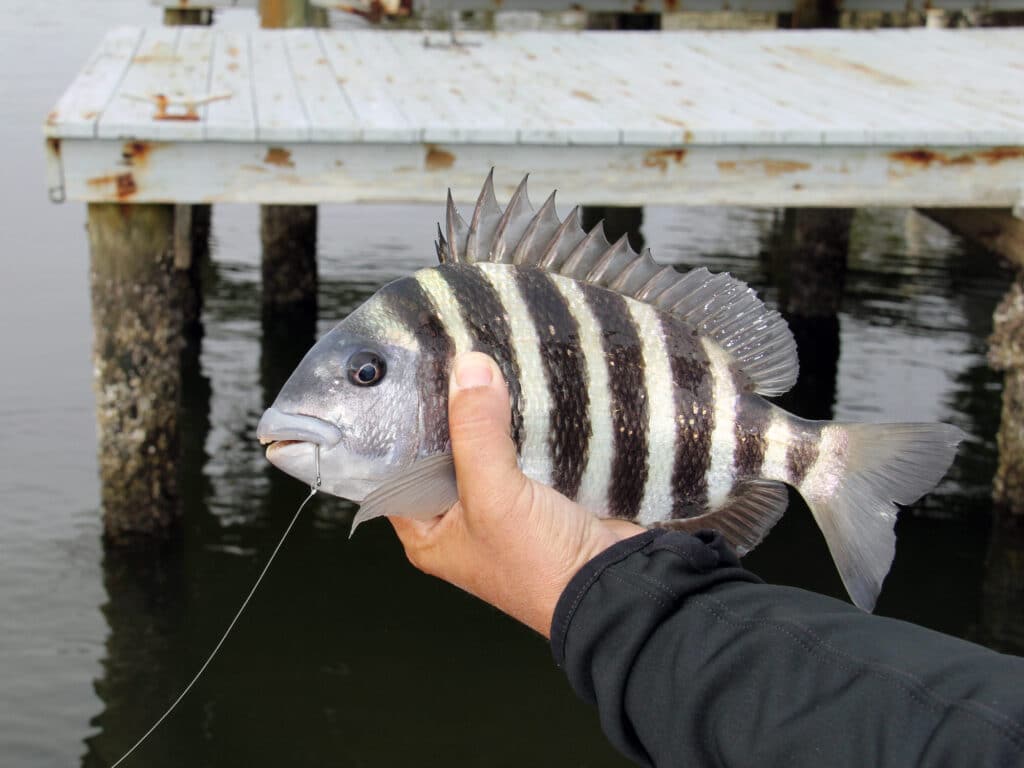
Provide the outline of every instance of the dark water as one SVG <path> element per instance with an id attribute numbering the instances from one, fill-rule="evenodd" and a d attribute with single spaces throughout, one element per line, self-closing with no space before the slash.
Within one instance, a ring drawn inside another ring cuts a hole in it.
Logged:
<path id="1" fill-rule="evenodd" d="M 266 329 L 260 319 L 258 220 L 253 206 L 214 210 L 214 262 L 207 273 L 206 339 L 187 375 L 184 473 L 185 523 L 180 540 L 148 552 L 105 552 L 101 547 L 92 404 L 86 243 L 83 205 L 46 203 L 39 128 L 42 117 L 106 28 L 121 23 L 156 23 L 157 12 L 139 0 L 38 3 L 18 0 L 0 19 L 0 133 L 6 153 L 0 193 L 3 204 L 3 278 L 0 282 L 0 341 L 3 345 L 0 460 L 0 764 L 107 766 L 148 727 L 198 668 L 248 589 L 305 491 L 267 465 L 252 436 L 259 414 L 315 334 L 313 328 Z M 206 676 L 130 764 L 152 766 L 622 765 L 602 737 L 593 714 L 572 696 L 542 641 L 493 610 L 411 569 L 385 523 L 369 525 L 349 542 L 350 504 L 317 497 L 304 514 L 255 600 Z M 838 326 L 816 331 L 818 348 L 805 372 L 817 384 L 792 406 L 797 412 L 841 418 L 951 421 L 970 435 L 947 482 L 900 518 L 897 558 L 878 611 L 1022 653 L 1021 610 L 999 586 L 997 565 L 1012 553 L 989 535 L 1000 381 L 984 364 L 992 308 L 1010 281 L 1006 271 L 933 226 L 902 211 L 867 211 L 855 220 L 848 287 Z M 323 332 L 385 281 L 431 262 L 431 235 L 441 207 L 323 207 L 320 242 L 322 282 L 318 331 Z M 643 233 L 662 261 L 731 270 L 773 298 L 772 267 L 778 228 L 774 211 L 648 209 Z M 840 584 L 808 512 L 797 502 L 749 565 L 767 578 L 841 595 Z M 254 23 L 245 11 L 221 17 L 237 27 Z"/>

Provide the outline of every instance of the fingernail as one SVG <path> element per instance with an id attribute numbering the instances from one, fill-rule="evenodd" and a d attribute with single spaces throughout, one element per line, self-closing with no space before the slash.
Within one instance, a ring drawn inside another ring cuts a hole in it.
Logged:
<path id="1" fill-rule="evenodd" d="M 493 380 L 493 373 L 492 368 L 486 358 L 481 355 L 471 353 L 458 358 L 455 362 L 454 372 L 455 384 L 460 389 L 468 389 L 489 386 Z"/>

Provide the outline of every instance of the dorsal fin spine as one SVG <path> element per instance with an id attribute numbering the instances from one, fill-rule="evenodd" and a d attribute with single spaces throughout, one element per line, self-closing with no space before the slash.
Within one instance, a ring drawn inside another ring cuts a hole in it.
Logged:
<path id="1" fill-rule="evenodd" d="M 694 336 L 702 336 L 729 355 L 732 369 L 745 378 L 744 390 L 766 395 L 782 394 L 795 383 L 798 371 L 795 342 L 781 315 L 768 309 L 747 285 L 725 273 L 713 274 L 703 267 L 682 273 L 654 261 L 648 248 L 637 255 L 625 237 L 610 245 L 601 222 L 586 233 L 580 225 L 580 207 L 576 206 L 563 221 L 558 218 L 552 193 L 537 213 L 530 205 L 524 178 L 503 212 L 494 195 L 493 168 L 481 190 L 468 227 L 460 216 L 449 192 L 445 232 L 438 232 L 437 249 L 441 263 L 510 262 L 611 290 L 632 299 L 643 301 L 665 313 Z"/>
<path id="2" fill-rule="evenodd" d="M 450 188 L 447 195 L 446 218 L 446 225 L 449 248 L 449 261 L 457 264 L 460 260 L 460 245 L 458 241 L 458 229 L 457 224 L 461 219 L 454 202 Z"/>
<path id="3" fill-rule="evenodd" d="M 560 254 L 559 246 L 570 233 L 579 230 L 580 207 L 576 206 L 572 209 L 546 246 L 537 266 L 543 269 L 547 269 L 552 271 L 559 270 L 562 265 L 554 263 Z"/>
<path id="4" fill-rule="evenodd" d="M 557 223 L 558 219 L 555 210 L 555 192 L 553 191 L 529 224 L 513 254 L 512 263 L 521 264 L 528 258 L 537 237 L 542 227 L 553 218 Z M 560 226 L 556 223 L 555 230 Z"/>
<path id="5" fill-rule="evenodd" d="M 498 224 L 493 237 L 493 247 L 488 255 L 490 261 L 501 262 L 506 262 L 505 255 L 508 250 L 506 239 L 511 223 L 516 219 L 523 207 L 528 211 L 532 211 L 529 201 L 527 191 L 528 175 L 523 178 L 506 207 Z"/>

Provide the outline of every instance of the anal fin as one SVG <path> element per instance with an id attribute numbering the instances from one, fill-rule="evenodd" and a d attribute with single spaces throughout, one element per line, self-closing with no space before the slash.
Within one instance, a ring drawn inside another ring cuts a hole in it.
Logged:
<path id="1" fill-rule="evenodd" d="M 452 454 L 445 453 L 419 459 L 392 479 L 388 480 L 365 498 L 353 520 L 351 534 L 364 521 L 383 516 L 406 517 L 419 520 L 428 520 L 444 513 L 458 501 L 458 496 Z"/>
<path id="2" fill-rule="evenodd" d="M 658 527 L 689 532 L 711 529 L 719 531 L 741 557 L 756 547 L 785 512 L 788 504 L 788 493 L 785 485 L 779 482 L 763 480 L 753 480 L 741 483 L 733 490 L 725 504 L 721 508 L 691 517 L 674 519 L 654 524 Z"/>

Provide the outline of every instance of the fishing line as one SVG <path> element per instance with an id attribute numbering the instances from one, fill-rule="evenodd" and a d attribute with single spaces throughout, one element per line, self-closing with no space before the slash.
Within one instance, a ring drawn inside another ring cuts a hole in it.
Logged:
<path id="1" fill-rule="evenodd" d="M 316 493 L 321 486 L 320 461 L 320 445 L 315 443 L 315 479 L 306 498 L 302 501 L 261 571 L 251 589 L 219 640 L 196 674 L 167 709 L 154 723 L 110 768 L 116 768 L 125 760 L 145 741 L 172 712 L 197 682 L 219 651 L 253 596 L 265 576 L 303 509 Z"/>

